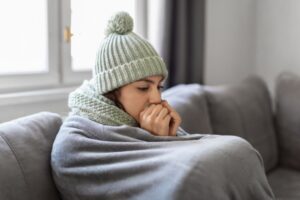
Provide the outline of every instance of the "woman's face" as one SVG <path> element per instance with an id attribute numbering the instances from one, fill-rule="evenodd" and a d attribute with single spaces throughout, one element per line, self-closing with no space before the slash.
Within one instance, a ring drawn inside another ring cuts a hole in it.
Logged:
<path id="1" fill-rule="evenodd" d="M 161 89 L 163 88 L 162 81 L 163 77 L 161 76 L 150 76 L 122 87 L 118 90 L 118 100 L 123 106 L 126 112 L 132 116 L 138 123 L 139 121 L 139 116 L 140 112 L 144 110 L 145 108 L 151 104 L 157 104 L 161 103 Z"/>

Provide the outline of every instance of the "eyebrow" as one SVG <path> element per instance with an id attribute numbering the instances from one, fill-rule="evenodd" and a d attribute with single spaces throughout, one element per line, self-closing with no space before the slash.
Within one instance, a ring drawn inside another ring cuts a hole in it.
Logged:
<path id="1" fill-rule="evenodd" d="M 142 79 L 138 81 L 143 81 L 154 84 L 156 83 L 152 80 L 148 79 Z M 160 84 L 162 82 L 163 78 L 161 78 L 159 82 Z"/>

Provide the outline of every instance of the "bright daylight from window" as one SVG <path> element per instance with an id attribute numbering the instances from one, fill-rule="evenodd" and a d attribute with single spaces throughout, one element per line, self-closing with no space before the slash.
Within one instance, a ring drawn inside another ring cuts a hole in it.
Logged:
<path id="1" fill-rule="evenodd" d="M 120 10 L 127 11 L 131 16 L 135 16 L 135 0 L 110 0 L 105 2 L 97 0 L 71 0 L 71 30 L 74 35 L 71 40 L 72 69 L 75 71 L 90 70 L 94 64 L 95 60 L 96 53 L 99 46 L 100 42 L 104 36 L 104 32 L 106 25 L 107 21 L 112 14 Z"/>
<path id="2" fill-rule="evenodd" d="M 0 1 L 0 24 L 1 28 L 0 41 L 0 75 L 4 75 L 26 73 L 33 73 L 46 72 L 48 69 L 48 56 L 47 35 L 48 31 L 47 24 L 47 0 L 10 0 L 8 1 Z"/>

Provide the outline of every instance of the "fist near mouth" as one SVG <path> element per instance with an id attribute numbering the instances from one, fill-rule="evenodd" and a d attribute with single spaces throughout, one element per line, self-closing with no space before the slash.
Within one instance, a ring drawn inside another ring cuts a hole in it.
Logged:
<path id="1" fill-rule="evenodd" d="M 181 123 L 181 118 L 177 112 L 166 102 L 168 101 L 163 101 L 159 104 L 152 104 L 146 108 L 140 113 L 139 118 L 140 127 L 148 131 L 154 135 L 161 136 L 176 136 L 176 134 L 177 130 Z"/>

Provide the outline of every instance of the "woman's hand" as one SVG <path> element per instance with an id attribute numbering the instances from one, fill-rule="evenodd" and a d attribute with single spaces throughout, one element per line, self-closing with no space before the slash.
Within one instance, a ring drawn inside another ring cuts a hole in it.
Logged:
<path id="1" fill-rule="evenodd" d="M 170 131 L 169 135 L 173 136 L 177 136 L 176 135 L 177 130 L 180 125 L 182 121 L 181 117 L 180 116 L 175 109 L 174 109 L 170 106 L 166 100 L 163 100 L 161 104 L 169 110 L 169 115 L 171 116 Z"/>
<path id="2" fill-rule="evenodd" d="M 168 109 L 161 104 L 152 104 L 141 112 L 139 118 L 140 116 L 140 127 L 150 132 L 155 135 L 162 136 L 168 136 L 170 131 L 170 125 L 171 117 L 169 113 Z"/>
<path id="3" fill-rule="evenodd" d="M 176 136 L 176 134 L 177 130 L 181 123 L 181 118 L 179 114 L 167 103 L 168 102 L 163 100 L 161 104 L 153 104 L 140 113 L 140 127 L 150 132 L 155 135 L 164 136 Z"/>

